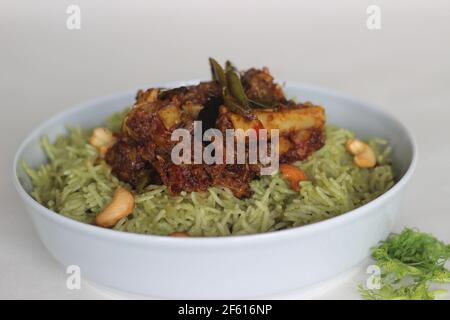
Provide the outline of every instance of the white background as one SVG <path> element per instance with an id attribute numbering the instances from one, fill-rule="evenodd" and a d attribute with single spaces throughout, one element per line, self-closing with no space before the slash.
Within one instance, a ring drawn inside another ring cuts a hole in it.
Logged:
<path id="1" fill-rule="evenodd" d="M 221 61 L 229 58 L 242 68 L 267 65 L 277 78 L 303 82 L 332 88 L 376 104 L 402 120 L 414 133 L 419 145 L 420 159 L 417 171 L 407 191 L 407 197 L 396 227 L 397 232 L 405 225 L 432 233 L 450 243 L 450 1 L 385 0 L 301 1 L 88 1 L 82 0 L 60 1 L 0 1 L 0 155 L 0 197 L 0 298 L 106 298 L 105 294 L 84 283 L 80 291 L 70 291 L 65 288 L 66 274 L 44 249 L 24 211 L 10 181 L 13 154 L 21 140 L 37 125 L 52 115 L 80 102 L 133 87 L 159 82 L 206 77 L 210 76 L 206 59 L 211 55 Z M 311 297 L 352 299 L 359 297 L 355 287 L 366 277 L 362 269 Z M 380 5 L 382 12 L 382 30 L 375 31 L 366 29 L 366 8 L 372 4 Z M 66 8 L 71 3 L 81 7 L 81 30 L 69 31 L 66 27 Z M 292 293 L 281 297 L 297 298 L 303 295 Z"/>

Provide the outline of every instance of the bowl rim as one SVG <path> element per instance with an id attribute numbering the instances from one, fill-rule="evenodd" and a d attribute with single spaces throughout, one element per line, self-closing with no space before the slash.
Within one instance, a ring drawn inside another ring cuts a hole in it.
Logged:
<path id="1" fill-rule="evenodd" d="M 410 180 L 416 167 L 418 158 L 417 144 L 414 137 L 408 128 L 394 116 L 372 104 L 359 99 L 343 94 L 332 89 L 291 81 L 281 81 L 285 86 L 302 89 L 316 93 L 335 97 L 342 99 L 390 119 L 404 134 L 412 149 L 412 156 L 408 167 L 403 176 L 387 191 L 373 200 L 361 206 L 337 216 L 302 226 L 279 230 L 247 235 L 216 236 L 194 237 L 182 238 L 157 235 L 135 233 L 103 228 L 74 220 L 49 209 L 36 201 L 23 187 L 17 174 L 22 153 L 27 146 L 38 137 L 40 131 L 73 114 L 81 112 L 103 102 L 114 100 L 135 93 L 138 89 L 131 89 L 89 100 L 71 107 L 64 111 L 56 114 L 33 129 L 22 142 L 15 153 L 12 171 L 12 177 L 13 183 L 23 202 L 31 207 L 45 218 L 57 224 L 69 229 L 96 237 L 100 237 L 115 241 L 124 241 L 142 244 L 162 244 L 169 247 L 177 247 L 181 245 L 192 248 L 213 246 L 218 247 L 238 246 L 256 243 L 260 244 L 305 236 L 341 225 L 345 225 L 365 216 L 380 205 L 388 201 L 402 190 Z M 203 80 L 187 80 L 152 85 L 163 87 L 171 87 L 194 84 Z"/>

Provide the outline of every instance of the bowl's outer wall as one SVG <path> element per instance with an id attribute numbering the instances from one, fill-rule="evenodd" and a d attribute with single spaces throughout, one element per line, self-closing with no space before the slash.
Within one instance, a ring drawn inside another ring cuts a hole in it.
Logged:
<path id="1" fill-rule="evenodd" d="M 168 248 L 158 242 L 141 244 L 111 241 L 99 236 L 82 234 L 72 229 L 67 229 L 36 213 L 35 207 L 27 207 L 41 239 L 52 255 L 65 266 L 72 265 L 80 266 L 82 277 L 112 288 L 145 296 L 187 299 L 217 299 L 258 297 L 308 286 L 338 274 L 358 264 L 367 257 L 369 248 L 388 235 L 393 225 L 400 198 L 395 198 L 376 208 L 362 219 L 322 232 L 305 236 L 301 234 L 282 241 L 275 241 L 271 243 L 243 243 L 240 247 L 224 248 L 204 247 L 194 248 L 190 247 Z"/>
<path id="2" fill-rule="evenodd" d="M 288 236 L 278 237 L 283 231 L 272 233 L 273 241 L 261 241 L 258 235 L 244 241 L 229 239 L 229 246 L 222 241 L 221 246 L 193 245 L 184 246 L 181 240 L 177 246 L 169 245 L 159 237 L 148 236 L 128 241 L 123 238 L 104 237 L 103 233 L 79 231 L 76 222 L 61 223 L 25 194 L 21 195 L 41 239 L 51 254 L 64 265 L 79 265 L 83 277 L 108 287 L 139 295 L 172 298 L 241 298 L 262 296 L 308 286 L 336 275 L 358 264 L 368 256 L 370 248 L 389 234 L 400 206 L 403 190 L 399 190 L 384 201 L 362 207 L 356 218 L 334 223 L 333 227 L 319 228 L 313 232 L 305 232 L 300 228 Z M 329 123 L 335 123 L 355 131 L 360 137 L 377 136 L 387 138 L 394 148 L 394 165 L 399 177 L 403 175 L 410 165 L 413 155 L 413 145 L 404 129 L 388 116 L 366 107 L 359 102 L 316 88 L 293 86 L 287 84 L 287 94 L 296 97 L 301 101 L 309 100 L 325 106 Z M 112 112 L 121 110 L 133 101 L 134 91 L 130 93 L 88 103 L 89 109 L 83 109 L 52 119 L 35 132 L 27 141 L 19 157 L 34 166 L 41 164 L 46 159 L 39 146 L 39 136 L 49 135 L 50 139 L 63 132 L 66 124 L 94 127 L 100 123 Z M 29 181 L 18 166 L 17 174 L 26 190 L 30 190 Z M 205 243 L 212 240 L 198 239 Z"/>

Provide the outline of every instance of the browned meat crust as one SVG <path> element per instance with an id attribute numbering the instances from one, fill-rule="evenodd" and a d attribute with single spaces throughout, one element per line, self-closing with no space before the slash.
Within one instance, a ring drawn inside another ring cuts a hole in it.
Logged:
<path id="1" fill-rule="evenodd" d="M 263 102 L 275 102 L 286 103 L 286 99 L 282 89 L 280 85 L 275 83 L 273 78 L 270 73 L 268 69 L 264 67 L 262 70 L 252 68 L 245 72 L 242 76 L 242 83 L 247 96 L 250 99 Z"/>
<path id="2" fill-rule="evenodd" d="M 147 160 L 144 156 L 144 152 L 145 146 L 138 143 L 133 140 L 126 137 L 123 137 L 117 141 L 114 146 L 109 149 L 105 158 L 106 162 L 111 165 L 113 174 L 121 180 L 129 183 L 134 186 L 138 186 L 150 173 L 150 168 Z"/>

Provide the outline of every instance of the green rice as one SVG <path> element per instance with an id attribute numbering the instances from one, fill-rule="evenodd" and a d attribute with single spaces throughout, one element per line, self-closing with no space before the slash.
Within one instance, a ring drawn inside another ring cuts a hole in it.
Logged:
<path id="1" fill-rule="evenodd" d="M 220 236 L 252 234 L 278 230 L 305 225 L 323 220 L 345 213 L 374 199 L 392 187 L 394 183 L 394 176 L 389 157 L 390 149 L 386 141 L 379 139 L 372 139 L 368 141 L 377 156 L 378 165 L 371 169 L 360 168 L 355 165 L 352 157 L 345 149 L 346 140 L 355 136 L 352 132 L 335 126 L 326 126 L 326 144 L 306 161 L 295 163 L 305 171 L 310 180 L 301 183 L 300 192 L 293 191 L 278 173 L 253 181 L 250 186 L 254 192 L 253 196 L 247 199 L 237 199 L 228 189 L 217 187 L 210 187 L 207 192 L 182 193 L 177 196 L 171 196 L 165 186 L 150 185 L 135 196 L 136 205 L 134 212 L 117 223 L 114 229 L 133 233 L 167 235 L 176 231 L 185 231 L 194 236 Z M 95 161 L 98 155 L 97 150 L 87 142 L 91 131 L 78 128 L 68 128 L 68 134 L 57 138 L 52 144 L 45 136 L 42 140 L 42 145 L 48 157 L 48 163 L 35 170 L 24 163 L 24 167 L 31 179 L 34 187 L 32 195 L 39 203 L 64 216 L 83 222 L 93 224 L 97 214 L 111 201 L 113 193 L 118 186 L 126 186 L 111 174 L 109 166 L 103 162 Z M 108 127 L 115 129 L 119 128 L 123 113 L 110 118 Z"/>

